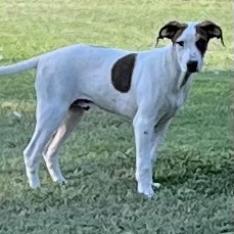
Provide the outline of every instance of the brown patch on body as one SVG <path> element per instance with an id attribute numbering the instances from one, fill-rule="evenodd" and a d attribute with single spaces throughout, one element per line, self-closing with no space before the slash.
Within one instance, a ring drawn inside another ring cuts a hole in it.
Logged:
<path id="1" fill-rule="evenodd" d="M 128 92 L 131 86 L 131 80 L 137 54 L 135 53 L 131 53 L 133 54 L 129 54 L 117 60 L 114 64 L 111 71 L 111 77 L 112 83 L 116 90 L 120 91 L 121 92 Z"/>

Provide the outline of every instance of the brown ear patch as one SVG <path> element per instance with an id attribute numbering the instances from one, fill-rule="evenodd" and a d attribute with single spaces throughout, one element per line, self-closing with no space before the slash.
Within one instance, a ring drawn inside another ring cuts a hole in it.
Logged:
<path id="1" fill-rule="evenodd" d="M 197 38 L 196 45 L 202 56 L 204 56 L 205 52 L 206 52 L 209 40 L 213 38 L 216 38 L 220 39 L 222 44 L 224 45 L 222 31 L 221 27 L 214 23 L 210 21 L 204 21 L 196 25 L 196 36 Z"/>
<path id="2" fill-rule="evenodd" d="M 173 43 L 175 43 L 177 39 L 183 32 L 187 27 L 188 25 L 184 23 L 181 23 L 177 21 L 170 21 L 170 22 L 163 26 L 160 30 L 158 35 L 156 44 L 158 44 L 159 40 L 165 38 L 171 39 Z"/>
<path id="3" fill-rule="evenodd" d="M 222 44 L 224 45 L 223 36 L 221 27 L 214 23 L 214 22 L 206 20 L 207 21 L 204 21 L 200 23 L 196 26 L 198 30 L 199 30 L 204 32 L 208 38 L 209 39 L 211 39 L 215 37 L 216 38 L 220 39 Z"/>
<path id="4" fill-rule="evenodd" d="M 185 29 L 186 29 L 187 25 L 184 25 L 184 27 L 180 28 L 175 34 L 172 39 L 172 42 L 175 43 L 176 41 L 181 35 Z"/>
<path id="5" fill-rule="evenodd" d="M 132 53 L 118 59 L 114 64 L 111 71 L 111 77 L 112 83 L 116 90 L 120 91 L 121 92 L 128 92 L 131 86 L 131 80 L 137 54 L 136 53 Z"/>

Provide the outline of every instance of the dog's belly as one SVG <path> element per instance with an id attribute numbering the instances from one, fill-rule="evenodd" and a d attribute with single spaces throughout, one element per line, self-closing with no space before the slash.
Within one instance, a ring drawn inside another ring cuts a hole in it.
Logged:
<path id="1" fill-rule="evenodd" d="M 100 103 L 98 99 L 95 103 L 95 104 L 102 109 L 103 109 L 109 112 L 117 114 L 129 119 L 133 119 L 134 115 L 135 116 L 137 108 L 136 109 L 136 104 L 131 100 L 130 100 L 123 98 L 118 98 L 118 99 L 111 97 L 109 101 L 108 102 L 102 101 Z"/>
<path id="2" fill-rule="evenodd" d="M 95 96 L 93 92 L 91 95 L 85 95 L 79 96 L 77 100 L 73 103 L 71 107 L 80 107 L 86 110 L 88 110 L 91 106 L 95 105 L 102 109 L 107 111 L 113 113 L 117 114 L 128 119 L 132 119 L 135 115 L 137 109 L 135 101 L 127 95 L 125 94 L 120 94 L 116 96 L 112 94 L 113 95 L 105 95 L 103 96 L 98 94 L 96 95 Z"/>

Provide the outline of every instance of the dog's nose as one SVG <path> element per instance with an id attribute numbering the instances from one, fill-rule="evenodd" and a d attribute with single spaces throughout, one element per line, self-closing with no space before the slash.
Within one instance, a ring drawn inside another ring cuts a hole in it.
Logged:
<path id="1" fill-rule="evenodd" d="M 187 67 L 188 72 L 194 73 L 192 72 L 197 72 L 198 68 L 197 70 L 198 66 L 198 62 L 194 60 L 190 60 L 189 62 L 188 60 Z"/>

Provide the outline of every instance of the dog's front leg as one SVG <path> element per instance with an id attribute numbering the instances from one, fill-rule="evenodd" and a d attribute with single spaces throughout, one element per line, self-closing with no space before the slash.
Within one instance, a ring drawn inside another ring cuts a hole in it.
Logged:
<path id="1" fill-rule="evenodd" d="M 142 193 L 148 197 L 152 197 L 154 193 L 153 189 L 152 188 L 152 164 L 151 151 L 154 144 L 155 133 L 154 132 L 154 126 L 153 121 L 149 118 L 138 113 L 135 117 L 133 121 L 134 132 L 135 136 L 136 150 L 136 172 L 137 188 L 139 193 Z"/>
<path id="2" fill-rule="evenodd" d="M 157 123 L 154 128 L 154 135 L 153 146 L 151 150 L 151 160 L 154 165 L 157 159 L 158 152 L 160 144 L 163 142 L 165 135 L 166 132 L 168 128 L 171 121 L 170 119 L 164 119 L 166 120 Z M 156 188 L 160 187 L 160 184 L 158 183 L 156 183 L 155 176 L 153 176 L 152 181 L 153 186 Z"/>

